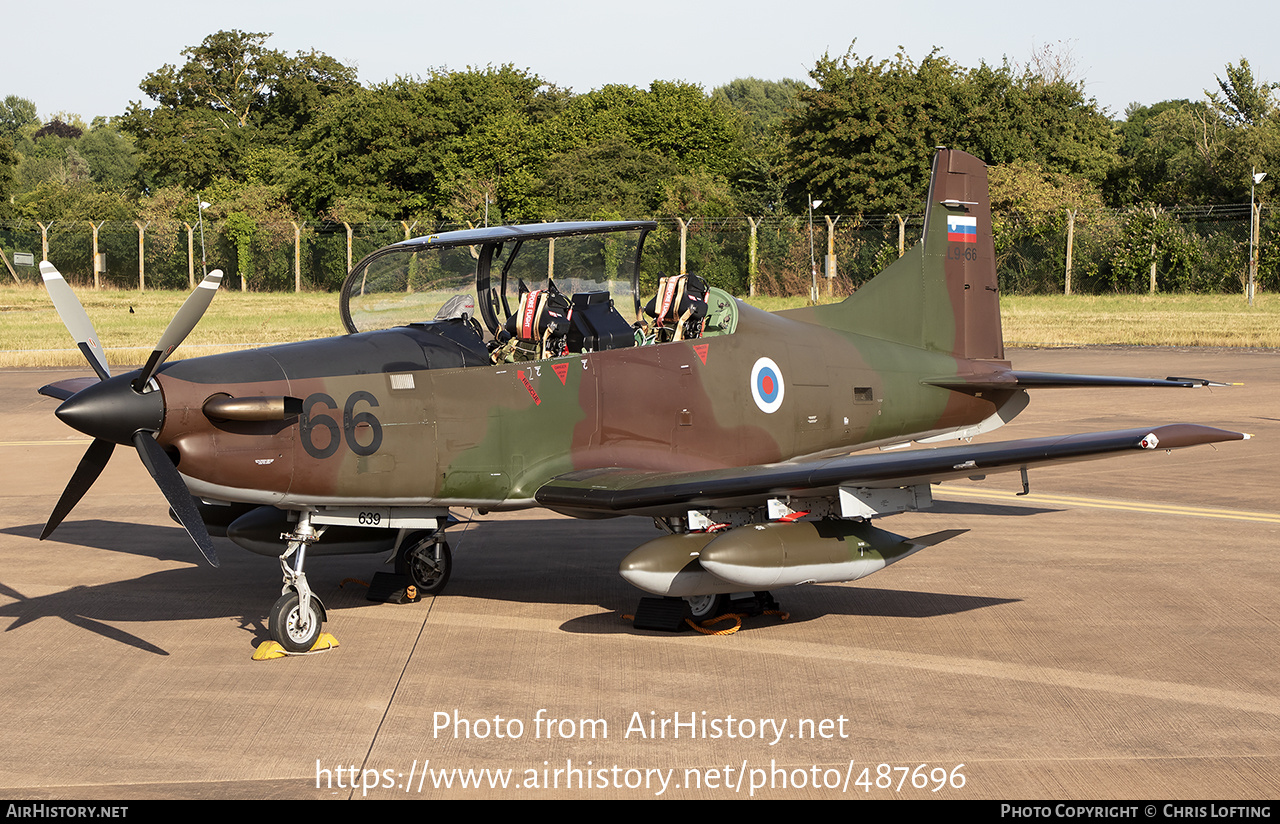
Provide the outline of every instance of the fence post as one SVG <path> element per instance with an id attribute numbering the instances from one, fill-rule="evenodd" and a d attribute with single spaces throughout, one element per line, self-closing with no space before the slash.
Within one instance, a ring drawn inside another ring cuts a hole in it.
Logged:
<path id="1" fill-rule="evenodd" d="M 37 224 L 41 228 L 42 244 L 42 260 L 46 261 L 49 259 L 48 242 L 48 228 L 54 225 L 52 221 L 47 225 L 38 221 Z"/>
<path id="2" fill-rule="evenodd" d="M 1065 273 L 1065 284 L 1064 295 L 1071 296 L 1072 278 L 1073 252 L 1074 223 L 1079 209 L 1068 209 L 1067 214 L 1068 218 Z"/>
<path id="3" fill-rule="evenodd" d="M 1152 232 L 1153 237 L 1151 251 L 1151 258 L 1150 277 L 1149 292 L 1154 295 L 1156 291 L 1157 263 L 1157 246 L 1155 236 L 1155 223 L 1157 219 L 1157 208 L 1153 206 L 1150 211 L 1153 219 Z"/>
<path id="4" fill-rule="evenodd" d="M 301 268 L 300 237 L 300 227 L 297 222 L 291 221 L 291 224 L 294 230 L 294 264 L 295 286 L 295 293 L 300 293 L 301 289 Z"/>
<path id="5" fill-rule="evenodd" d="M 680 217 L 676 217 L 680 232 L 679 275 L 687 275 L 686 253 L 687 233 L 688 225 L 684 219 Z"/>
<path id="6" fill-rule="evenodd" d="M 188 240 L 188 272 L 189 288 L 194 288 L 195 283 L 194 272 L 194 230 L 190 223 L 184 221 L 183 224 L 187 230 Z"/>
<path id="7" fill-rule="evenodd" d="M 100 273 L 102 269 L 99 262 L 99 230 L 101 226 L 105 224 L 105 220 L 97 224 L 90 220 L 92 232 L 91 266 L 93 274 L 94 284 L 95 289 L 100 288 Z"/>
<path id="8" fill-rule="evenodd" d="M 352 227 L 345 220 L 342 225 L 346 228 L 346 274 L 350 274 L 352 270 L 353 238 L 353 232 Z"/>
<path id="9" fill-rule="evenodd" d="M 1254 241 L 1251 245 L 1251 252 L 1249 264 L 1248 305 L 1252 306 L 1257 283 L 1257 264 L 1260 253 L 1261 238 L 1260 233 L 1260 218 L 1261 202 L 1251 205 L 1251 237 Z"/>
<path id="10" fill-rule="evenodd" d="M 133 221 L 138 229 L 138 261 L 139 291 L 145 291 L 144 236 L 145 227 L 150 224 L 139 221 Z"/>
<path id="11" fill-rule="evenodd" d="M 11 275 L 16 283 L 21 284 L 21 279 L 17 276 L 15 271 L 8 258 L 4 253 L 2 248 L 0 248 L 0 260 L 3 260 L 4 265 Z"/>
<path id="12" fill-rule="evenodd" d="M 748 253 L 748 285 L 749 297 L 754 297 L 756 293 L 756 280 L 758 272 L 758 239 L 757 235 L 758 223 L 754 218 L 747 215 L 746 219 L 749 224 Z"/>
<path id="13" fill-rule="evenodd" d="M 903 256 L 905 252 L 905 219 L 899 214 L 894 214 L 898 222 L 898 253 L 899 257 Z"/>
<path id="14" fill-rule="evenodd" d="M 828 215 L 824 215 L 827 228 L 827 252 L 824 264 L 824 272 L 826 279 L 827 297 L 833 296 L 833 286 L 836 273 L 836 258 L 834 250 L 834 229 L 839 217 L 834 220 Z"/>

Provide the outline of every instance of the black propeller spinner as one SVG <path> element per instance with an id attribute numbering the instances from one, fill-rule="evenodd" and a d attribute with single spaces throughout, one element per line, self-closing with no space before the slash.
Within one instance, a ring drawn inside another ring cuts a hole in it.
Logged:
<path id="1" fill-rule="evenodd" d="M 67 396 L 55 390 L 45 393 L 66 398 L 55 414 L 68 425 L 94 438 L 56 505 L 40 537 L 43 541 L 61 523 L 101 474 L 117 444 L 132 445 L 194 543 L 212 567 L 220 566 L 211 540 L 190 493 L 172 461 L 154 437 L 164 423 L 163 395 L 152 379 L 169 356 L 196 326 L 220 285 L 223 274 L 220 269 L 208 273 L 172 319 L 143 368 L 133 373 L 112 377 L 92 323 L 72 291 L 53 264 L 43 260 L 40 270 L 47 290 L 65 326 L 101 380 Z"/>

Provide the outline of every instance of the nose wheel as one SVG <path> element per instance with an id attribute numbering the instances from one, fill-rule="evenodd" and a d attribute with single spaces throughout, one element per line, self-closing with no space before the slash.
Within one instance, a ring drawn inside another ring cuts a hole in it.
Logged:
<path id="1" fill-rule="evenodd" d="M 312 597 L 304 610 L 301 604 L 301 599 L 297 593 L 291 592 L 282 596 L 271 608 L 268 618 L 268 627 L 271 637 L 287 651 L 295 653 L 310 651 L 320 636 L 323 624 L 323 617 L 318 601 Z"/>

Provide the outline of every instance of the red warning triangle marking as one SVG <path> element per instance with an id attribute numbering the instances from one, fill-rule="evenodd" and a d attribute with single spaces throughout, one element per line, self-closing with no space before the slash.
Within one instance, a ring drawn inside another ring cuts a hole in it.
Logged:
<path id="1" fill-rule="evenodd" d="M 558 363 L 552 365 L 553 370 L 564 386 L 566 384 L 568 365 L 567 363 Z"/>
<path id="2" fill-rule="evenodd" d="M 709 346 L 708 344 L 700 344 L 693 347 L 704 365 L 706 364 L 707 354 Z"/>

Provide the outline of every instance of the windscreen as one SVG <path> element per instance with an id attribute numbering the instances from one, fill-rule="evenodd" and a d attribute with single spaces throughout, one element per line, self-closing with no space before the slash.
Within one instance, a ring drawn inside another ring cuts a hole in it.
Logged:
<path id="1" fill-rule="evenodd" d="M 462 298 L 453 305 L 470 301 L 470 315 L 474 316 L 476 259 L 470 246 L 440 249 L 397 250 L 377 257 L 368 262 L 363 271 L 358 271 L 345 283 L 342 299 L 344 309 L 356 331 L 365 332 L 433 320 L 452 298 Z"/>

